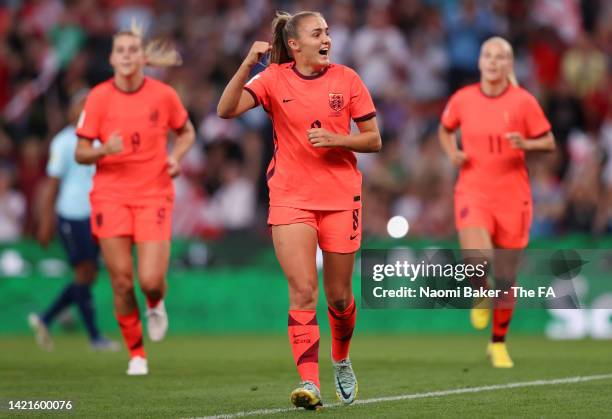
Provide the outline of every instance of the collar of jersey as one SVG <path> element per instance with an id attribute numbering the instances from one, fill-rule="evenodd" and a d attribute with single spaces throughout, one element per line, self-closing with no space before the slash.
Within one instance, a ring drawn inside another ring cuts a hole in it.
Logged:
<path id="1" fill-rule="evenodd" d="M 126 95 L 131 95 L 139 92 L 143 88 L 146 83 L 147 79 L 148 78 L 144 76 L 143 81 L 139 87 L 132 91 L 127 91 L 123 90 L 116 85 L 114 79 L 115 78 L 113 78 L 111 83 L 114 88 L 119 92 Z"/>
<path id="2" fill-rule="evenodd" d="M 298 71 L 296 67 L 295 63 L 294 61 L 291 67 L 297 76 L 305 80 L 311 80 L 319 78 L 323 76 L 328 70 L 331 65 L 331 64 L 327 65 L 320 73 L 314 75 L 308 76 L 304 75 Z"/>
<path id="3" fill-rule="evenodd" d="M 510 90 L 511 84 L 509 81 L 508 83 L 504 90 L 498 94 L 496 95 L 489 95 L 484 92 L 479 82 L 478 84 L 478 88 L 481 94 L 485 97 L 489 99 L 495 99 L 499 98 L 503 96 Z"/>

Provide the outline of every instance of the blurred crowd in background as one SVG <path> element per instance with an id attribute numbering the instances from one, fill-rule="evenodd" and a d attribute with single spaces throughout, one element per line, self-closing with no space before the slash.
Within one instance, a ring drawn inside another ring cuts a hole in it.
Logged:
<path id="1" fill-rule="evenodd" d="M 275 11 L 318 10 L 326 17 L 332 37 L 332 61 L 351 66 L 359 73 L 375 99 L 384 146 L 380 154 L 358 155 L 364 182 L 364 236 L 385 237 L 388 218 L 400 214 L 410 222 L 410 235 L 445 239 L 454 235 L 452 192 L 456 173 L 440 148 L 436 133 L 440 114 L 450 94 L 460 87 L 478 80 L 477 63 L 481 41 L 494 34 L 506 37 L 515 48 L 515 69 L 520 83 L 538 98 L 551 122 L 558 145 L 557 152 L 529 156 L 529 163 L 535 209 L 532 237 L 557 235 L 572 232 L 603 234 L 612 230 L 612 80 L 610 73 L 612 50 L 612 2 L 605 0 L 366 0 L 346 1 L 186 0 L 0 0 L 0 241 L 10 241 L 35 234 L 39 188 L 44 177 L 50 139 L 67 124 L 65 112 L 72 93 L 113 77 L 108 61 L 113 33 L 129 27 L 132 18 L 144 23 L 148 35 L 166 38 L 180 50 L 185 64 L 175 69 L 147 69 L 147 73 L 176 87 L 197 129 L 197 144 L 182 162 L 183 175 L 177 179 L 174 228 L 175 235 L 213 239 L 231 232 L 249 230 L 265 234 L 267 209 L 265 170 L 272 153 L 271 124 L 264 111 L 256 109 L 235 120 L 221 120 L 216 115 L 217 100 L 254 40 L 271 40 L 271 23 Z M 264 64 L 254 67 L 254 73 L 263 70 Z"/>

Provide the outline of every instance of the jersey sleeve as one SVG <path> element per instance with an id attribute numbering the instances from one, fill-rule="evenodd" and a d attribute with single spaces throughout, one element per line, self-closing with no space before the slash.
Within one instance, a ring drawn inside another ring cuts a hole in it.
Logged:
<path id="1" fill-rule="evenodd" d="M 188 117 L 188 113 L 181 101 L 176 91 L 172 87 L 169 90 L 169 99 L 168 103 L 169 107 L 169 124 L 170 128 L 174 130 L 178 130 L 184 127 L 187 121 Z"/>
<path id="2" fill-rule="evenodd" d="M 269 113 L 272 88 L 274 77 L 274 69 L 270 66 L 266 68 L 266 69 L 255 75 L 245 84 L 244 89 L 251 94 L 255 102 L 254 107 L 261 105 Z"/>
<path id="3" fill-rule="evenodd" d="M 441 124 L 447 129 L 453 131 L 457 129 L 461 123 L 460 114 L 460 101 L 457 92 L 451 96 L 443 111 L 441 119 Z"/>
<path id="4" fill-rule="evenodd" d="M 78 121 L 76 133 L 78 137 L 88 139 L 92 141 L 100 137 L 100 133 L 102 109 L 104 101 L 93 90 L 88 96 Z"/>
<path id="5" fill-rule="evenodd" d="M 538 102 L 531 94 L 527 93 L 526 97 L 521 107 L 523 114 L 524 125 L 526 130 L 526 136 L 529 138 L 536 138 L 545 134 L 551 130 L 551 125 Z"/>
<path id="6" fill-rule="evenodd" d="M 48 159 L 46 170 L 47 176 L 55 178 L 62 178 L 68 169 L 68 159 L 74 156 L 66 150 L 65 143 L 59 135 L 51 141 L 49 160 Z"/>
<path id="7" fill-rule="evenodd" d="M 370 94 L 367 88 L 357 73 L 353 72 L 350 90 L 350 100 L 349 105 L 350 117 L 356 122 L 360 122 L 368 120 L 376 116 L 376 110 Z"/>

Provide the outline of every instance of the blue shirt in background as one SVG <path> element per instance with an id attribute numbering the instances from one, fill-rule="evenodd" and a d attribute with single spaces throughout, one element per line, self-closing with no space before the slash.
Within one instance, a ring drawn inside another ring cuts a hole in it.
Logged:
<path id="1" fill-rule="evenodd" d="M 50 148 L 50 157 L 47 166 L 47 176 L 60 179 L 59 194 L 56 203 L 56 211 L 59 216 L 68 219 L 88 219 L 91 211 L 89 197 L 92 186 L 92 180 L 95 170 L 95 165 L 82 165 L 77 163 L 74 156 L 77 143 L 76 128 L 68 125 L 53 138 Z"/>

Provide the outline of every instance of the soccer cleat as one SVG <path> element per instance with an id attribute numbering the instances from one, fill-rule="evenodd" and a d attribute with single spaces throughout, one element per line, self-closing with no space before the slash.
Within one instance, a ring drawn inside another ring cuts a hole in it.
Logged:
<path id="1" fill-rule="evenodd" d="M 302 407 L 307 410 L 317 410 L 323 407 L 319 388 L 311 381 L 304 381 L 299 385 L 301 386 L 292 391 L 291 396 L 291 402 L 297 407 Z"/>
<path id="2" fill-rule="evenodd" d="M 30 313 L 28 317 L 28 322 L 31 328 L 34 332 L 36 341 L 41 348 L 49 351 L 52 350 L 54 345 L 48 330 L 47 327 L 39 316 L 35 313 Z"/>
<path id="3" fill-rule="evenodd" d="M 358 384 L 352 366 L 351 362 L 348 358 L 337 362 L 332 361 L 336 394 L 339 400 L 346 405 L 353 403 L 357 396 L 358 390 Z"/>
<path id="4" fill-rule="evenodd" d="M 134 356 L 136 357 L 131 358 L 129 362 L 127 372 L 126 370 L 127 375 L 133 376 L 146 375 L 148 374 L 148 368 L 147 359 L 139 356 Z"/>
<path id="5" fill-rule="evenodd" d="M 120 350 L 120 346 L 118 342 L 108 339 L 104 337 L 99 337 L 99 338 L 90 342 L 91 348 L 93 351 L 100 352 L 117 352 Z"/>
<path id="6" fill-rule="evenodd" d="M 472 308 L 470 312 L 470 318 L 472 326 L 476 329 L 481 330 L 486 328 L 489 322 L 490 314 L 490 309 L 486 308 L 487 309 Z"/>
<path id="7" fill-rule="evenodd" d="M 489 342 L 487 349 L 487 354 L 491 361 L 493 367 L 498 368 L 512 368 L 514 364 L 508 353 L 505 342 Z"/>
<path id="8" fill-rule="evenodd" d="M 164 301 L 162 300 L 153 308 L 148 308 L 146 312 L 147 322 L 147 327 L 149 338 L 154 342 L 159 342 L 164 338 L 168 328 L 168 318 L 167 313 L 165 309 Z"/>
<path id="9" fill-rule="evenodd" d="M 476 329 L 479 330 L 486 328 L 489 322 L 491 311 L 488 305 L 489 303 L 487 299 L 483 299 L 476 303 L 470 312 L 470 318 L 472 326 Z"/>

